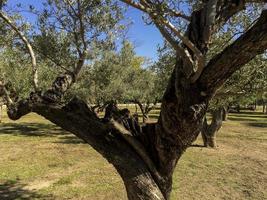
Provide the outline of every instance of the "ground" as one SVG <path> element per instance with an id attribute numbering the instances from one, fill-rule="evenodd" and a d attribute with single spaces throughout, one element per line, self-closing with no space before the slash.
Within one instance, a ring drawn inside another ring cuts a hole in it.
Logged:
<path id="1" fill-rule="evenodd" d="M 15 122 L 11 121 L 5 116 L 0 126 L 0 200 L 29 199 L 61 200 L 65 199 L 86 200 L 113 200 L 127 199 L 125 190 L 121 179 L 117 174 L 114 168 L 89 146 L 71 134 L 62 130 L 39 116 L 32 113 Z M 267 199 L 267 124 L 267 116 L 257 112 L 248 112 L 240 114 L 230 114 L 228 121 L 224 123 L 217 137 L 218 148 L 214 150 L 201 147 L 202 143 L 199 137 L 194 146 L 188 149 L 178 164 L 174 177 L 174 184 L 172 196 L 172 200 L 182 199 L 187 200 L 217 200 L 221 199 L 234 200 L 241 199 L 262 200 Z M 155 109 L 151 115 L 152 119 L 156 118 L 159 111 Z"/>

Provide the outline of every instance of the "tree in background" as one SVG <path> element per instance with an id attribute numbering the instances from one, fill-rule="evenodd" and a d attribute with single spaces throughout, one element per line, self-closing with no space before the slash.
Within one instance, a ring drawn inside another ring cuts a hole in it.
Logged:
<path id="1" fill-rule="evenodd" d="M 244 67 L 233 74 L 227 82 L 220 88 L 212 99 L 209 106 L 209 110 L 211 114 L 211 121 L 209 124 L 206 116 L 204 119 L 202 132 L 201 130 L 204 145 L 206 147 L 216 148 L 216 134 L 220 129 L 223 123 L 227 119 L 227 115 L 229 107 L 236 102 L 239 104 L 248 105 L 256 101 L 260 94 L 265 91 L 266 85 L 266 73 L 267 75 L 266 66 L 266 62 L 263 58 L 263 56 L 258 56 Z"/>
<path id="2" fill-rule="evenodd" d="M 8 108 L 8 115 L 11 119 L 16 120 L 30 112 L 34 112 L 42 116 L 66 130 L 71 132 L 89 144 L 114 165 L 124 182 L 129 199 L 169 199 L 172 188 L 172 176 L 178 161 L 186 150 L 196 138 L 201 130 L 203 121 L 210 101 L 216 92 L 226 81 L 230 76 L 258 55 L 263 53 L 267 47 L 267 13 L 266 6 L 255 15 L 255 22 L 243 28 L 238 20 L 232 22 L 233 16 L 242 15 L 249 15 L 247 8 L 258 11 L 264 1 L 213 1 L 154 1 L 142 0 L 138 1 L 126 0 L 122 1 L 140 10 L 146 14 L 147 20 L 156 26 L 175 51 L 175 65 L 162 99 L 161 112 L 158 122 L 146 124 L 142 127 L 137 124 L 133 126 L 129 126 L 130 117 L 127 110 L 119 110 L 115 105 L 110 104 L 103 119 L 96 116 L 91 107 L 77 97 L 67 102 L 64 97 L 69 88 L 77 82 L 81 71 L 90 61 L 96 46 L 101 46 L 103 40 L 111 36 L 120 20 L 120 12 L 117 2 L 111 1 L 65 1 L 48 0 L 47 8 L 43 13 L 47 26 L 52 28 L 59 32 L 63 31 L 68 36 L 70 43 L 70 53 L 72 58 L 64 73 L 60 72 L 49 89 L 41 88 L 38 77 L 38 67 L 35 54 L 31 44 L 35 32 L 29 32 L 26 37 L 18 27 L 4 11 L 0 12 L 0 18 L 13 29 L 20 38 L 30 56 L 32 73 L 31 77 L 32 91 L 27 97 L 15 100 L 11 97 L 5 80 L 0 87 L 5 89 L 4 93 Z M 232 40 L 216 54 L 208 54 L 215 35 L 222 29 L 227 29 L 228 26 L 233 26 L 240 30 L 244 30 L 241 34 L 234 36 Z M 181 8 L 188 8 L 185 14 Z M 52 14 L 53 18 L 49 18 Z"/>

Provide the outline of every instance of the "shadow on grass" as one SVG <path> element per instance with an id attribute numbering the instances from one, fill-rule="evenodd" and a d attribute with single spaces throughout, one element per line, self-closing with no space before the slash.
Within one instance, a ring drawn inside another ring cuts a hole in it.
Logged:
<path id="1" fill-rule="evenodd" d="M 5 124 L 1 124 L 0 130 L 0 134 L 10 134 L 14 135 L 33 136 L 38 136 L 49 137 L 58 135 L 62 135 L 69 134 L 69 133 L 63 130 L 55 125 L 51 124 L 35 123 L 19 123 L 21 124 L 15 123 L 3 123 Z"/>
<path id="2" fill-rule="evenodd" d="M 51 200 L 53 199 L 52 195 L 45 195 L 39 194 L 35 191 L 33 191 L 25 189 L 26 184 L 19 183 L 18 181 L 17 181 L 10 180 L 3 183 L 0 182 L 0 199 L 3 200 L 23 200 L 40 199 Z"/>
<path id="3" fill-rule="evenodd" d="M 264 115 L 264 113 L 263 112 L 253 111 L 241 111 L 239 112 L 228 112 L 231 114 L 238 114 L 236 115 L 240 114 L 255 115 Z"/>
<path id="4" fill-rule="evenodd" d="M 159 118 L 159 114 L 156 114 L 152 115 L 154 114 L 149 114 L 149 118 L 157 120 Z"/>
<path id="5" fill-rule="evenodd" d="M 232 113 L 228 116 L 231 117 L 237 117 L 237 118 L 241 117 L 242 119 L 242 117 L 251 119 L 256 118 L 262 118 L 267 120 L 267 115 L 261 114 L 263 115 L 257 114 L 258 115 L 244 114 L 240 113 L 242 114 L 232 114 Z"/>
<path id="6" fill-rule="evenodd" d="M 258 122 L 256 123 L 250 122 L 252 123 L 244 123 L 249 126 L 263 128 L 267 128 L 267 123 L 262 123 Z"/>
<path id="7" fill-rule="evenodd" d="M 240 116 L 236 117 L 228 116 L 228 120 L 235 121 L 246 121 L 261 122 L 265 120 L 263 119 L 259 119 L 251 117 L 249 118 Z"/>
<path id="8" fill-rule="evenodd" d="M 198 144 L 197 144 L 193 144 L 188 147 L 193 147 L 204 148 L 206 146 Z"/>
<path id="9" fill-rule="evenodd" d="M 59 138 L 60 140 L 54 143 L 73 144 L 78 144 L 83 143 L 85 142 L 70 133 L 53 124 L 33 123 L 27 123 L 23 122 L 25 123 L 7 123 L 1 124 L 0 131 L 0 135 L 3 134 L 7 134 L 15 136 L 20 136 L 18 135 L 24 136 L 28 136 L 35 137 L 33 136 L 44 137 L 56 137 L 60 136 Z"/>
<path id="10" fill-rule="evenodd" d="M 82 144 L 87 143 L 77 137 L 73 135 L 69 135 L 67 136 L 60 137 L 60 141 L 54 142 L 56 143 L 71 144 Z"/>

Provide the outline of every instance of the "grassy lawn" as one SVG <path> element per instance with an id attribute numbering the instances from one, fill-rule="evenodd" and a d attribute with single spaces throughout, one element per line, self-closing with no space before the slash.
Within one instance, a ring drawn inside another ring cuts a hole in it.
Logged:
<path id="1" fill-rule="evenodd" d="M 117 174 L 114 168 L 89 146 L 71 134 L 66 132 L 37 115 L 30 114 L 15 122 L 11 121 L 4 116 L 3 121 L 0 125 L 0 200 L 27 199 L 53 199 L 61 200 L 65 199 L 104 200 L 114 200 L 127 199 L 124 187 L 121 179 Z M 193 200 L 240 199 L 263 200 L 267 198 L 267 116 L 260 113 L 247 112 L 240 114 L 230 114 L 229 120 L 225 122 L 217 137 L 218 149 L 207 149 L 199 147 L 189 148 L 180 161 L 174 175 L 174 188 L 171 199 Z M 158 110 L 151 113 L 153 118 L 158 114 Z M 201 137 L 195 143 L 201 145 Z"/>

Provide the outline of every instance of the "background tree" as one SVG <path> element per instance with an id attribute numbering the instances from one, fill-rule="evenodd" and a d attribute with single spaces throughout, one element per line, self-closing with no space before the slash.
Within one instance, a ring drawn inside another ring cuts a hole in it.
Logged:
<path id="1" fill-rule="evenodd" d="M 230 106 L 236 102 L 239 104 L 248 105 L 255 102 L 260 94 L 265 90 L 266 86 L 266 62 L 262 56 L 258 56 L 253 60 L 241 69 L 234 73 L 218 91 L 212 99 L 209 106 L 209 110 L 211 114 L 211 121 L 209 124 L 206 116 L 203 123 L 202 135 L 204 146 L 213 148 L 217 146 L 216 143 L 216 134 L 220 129 L 224 121 L 227 117 L 227 113 Z"/>
<path id="2" fill-rule="evenodd" d="M 0 16 L 16 33 L 26 46 L 31 59 L 33 91 L 25 98 L 15 101 L 9 96 L 8 88 L 5 81 L 1 86 L 5 91 L 5 96 L 7 100 L 8 114 L 11 119 L 15 120 L 30 112 L 35 112 L 87 142 L 113 164 L 124 181 L 129 199 L 169 199 L 172 186 L 172 176 L 177 163 L 184 152 L 196 138 L 201 130 L 203 119 L 207 110 L 209 102 L 215 93 L 232 74 L 258 55 L 263 53 L 267 47 L 267 15 L 266 4 L 263 10 L 258 13 L 256 22 L 247 29 L 240 27 L 238 28 L 245 31 L 239 36 L 234 37 L 232 42 L 215 55 L 208 55 L 213 36 L 221 29 L 227 27 L 233 16 L 244 11 L 246 7 L 258 9 L 264 1 L 191 1 L 152 1 L 144 0 L 136 1 L 126 0 L 122 1 L 146 13 L 148 20 L 158 28 L 164 37 L 175 50 L 175 65 L 163 97 L 160 116 L 158 122 L 140 127 L 131 127 L 126 124 L 130 117 L 127 112 L 118 110 L 116 106 L 110 104 L 107 117 L 103 119 L 97 117 L 90 106 L 76 97 L 70 101 L 64 101 L 64 95 L 77 79 L 81 70 L 90 59 L 89 55 L 95 45 L 100 43 L 104 36 L 108 37 L 120 19 L 117 4 L 112 1 L 48 1 L 47 15 L 53 15 L 52 27 L 60 26 L 57 30 L 63 30 L 70 34 L 71 48 L 71 54 L 75 60 L 74 64 L 68 67 L 66 72 L 59 74 L 49 89 L 43 89 L 39 87 L 36 65 L 30 39 L 26 38 L 12 20 L 2 11 Z M 185 6 L 189 9 L 186 16 L 180 8 Z M 238 27 L 240 22 L 236 21 L 232 25 Z M 51 24 L 51 20 L 47 20 L 47 26 Z M 181 30 L 181 25 L 186 28 Z M 257 3 L 253 7 L 251 3 Z"/>

